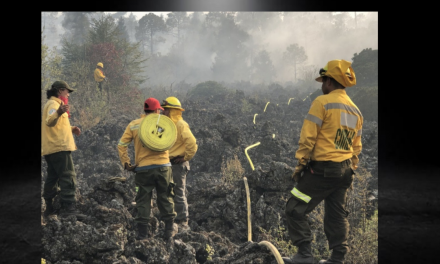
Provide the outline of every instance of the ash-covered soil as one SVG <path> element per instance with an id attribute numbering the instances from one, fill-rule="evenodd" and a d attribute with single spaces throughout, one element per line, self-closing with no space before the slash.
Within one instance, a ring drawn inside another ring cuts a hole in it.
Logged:
<path id="1" fill-rule="evenodd" d="M 242 113 L 241 102 L 243 95 L 220 100 L 213 98 L 198 101 L 182 100 L 185 110 L 183 116 L 190 126 L 199 146 L 198 152 L 190 162 L 191 168 L 187 179 L 190 231 L 179 230 L 172 241 L 163 241 L 164 224 L 161 220 L 155 201 L 151 221 L 152 231 L 147 241 L 135 241 L 134 217 L 137 209 L 132 205 L 135 196 L 134 175 L 123 170 L 117 153 L 117 144 L 127 124 L 134 118 L 116 114 L 109 122 L 100 124 L 75 138 L 78 149 L 72 154 L 78 179 L 78 209 L 89 217 L 80 223 L 74 216 L 64 219 L 56 217 L 48 219 L 41 217 L 42 229 L 42 257 L 51 264 L 86 263 L 204 263 L 209 264 L 254 263 L 277 263 L 270 250 L 257 244 L 264 239 L 259 228 L 269 229 L 286 225 L 284 212 L 285 204 L 294 185 L 290 178 L 296 163 L 294 156 L 297 149 L 302 122 L 310 107 L 310 101 L 293 100 L 287 105 L 288 97 L 283 102 L 272 101 L 263 112 L 266 101 L 248 98 L 252 108 L 249 112 Z M 360 166 L 371 173 L 370 191 L 372 199 L 377 199 L 377 123 L 365 120 L 363 130 L 363 149 Z M 248 242 L 246 192 L 242 179 L 226 184 L 221 179 L 221 162 L 233 158 L 235 153 L 239 159 L 249 183 L 252 217 L 252 242 Z M 252 170 L 244 152 L 245 148 L 258 142 L 262 143 L 248 152 L 256 169 Z M 109 177 L 127 177 L 127 182 L 107 182 Z M 46 163 L 42 157 L 42 187 L 46 176 Z M 129 156 L 134 159 L 133 146 L 129 146 Z M 44 199 L 41 198 L 41 214 L 45 209 Z M 55 207 L 59 206 L 59 201 L 55 198 Z"/>

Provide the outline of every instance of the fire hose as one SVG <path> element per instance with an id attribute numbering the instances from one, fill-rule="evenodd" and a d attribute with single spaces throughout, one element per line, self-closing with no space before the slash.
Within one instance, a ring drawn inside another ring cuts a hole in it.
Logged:
<path id="1" fill-rule="evenodd" d="M 248 229 L 248 241 L 252 241 L 251 236 L 252 238 L 251 217 L 251 207 L 249 189 L 247 179 L 246 177 L 243 177 L 244 182 L 246 191 L 247 205 L 247 209 Z M 263 245 L 267 247 L 271 252 L 274 256 L 278 264 L 284 264 L 284 262 L 279 252 L 275 247 L 274 245 L 267 241 L 262 241 L 258 243 L 258 245 L 263 246 Z"/>
<path id="2" fill-rule="evenodd" d="M 248 234 L 248 241 L 252 241 L 252 236 L 251 217 L 251 209 L 250 196 L 248 184 L 247 179 L 246 177 L 243 177 L 244 182 L 246 191 L 247 209 Z M 273 244 L 267 241 L 262 241 L 258 243 L 258 245 L 263 246 L 263 245 L 267 247 L 272 253 L 277 261 L 278 264 L 284 264 L 284 262 L 280 254 Z M 261 142 L 257 142 L 257 143 L 250 146 L 245 149 L 245 153 L 250 163 L 253 170 L 254 170 L 254 167 L 247 153 L 248 149 L 259 145 L 260 143 Z"/>
<path id="3" fill-rule="evenodd" d="M 266 111 L 267 105 L 271 102 L 267 102 L 267 103 L 264 109 L 264 113 Z"/>

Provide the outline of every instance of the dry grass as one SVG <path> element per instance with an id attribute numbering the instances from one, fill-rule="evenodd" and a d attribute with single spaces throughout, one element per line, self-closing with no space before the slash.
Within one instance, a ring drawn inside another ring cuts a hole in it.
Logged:
<path id="1" fill-rule="evenodd" d="M 221 170 L 222 174 L 222 178 L 221 178 L 224 183 L 232 183 L 241 180 L 243 175 L 245 171 L 241 164 L 241 163 L 236 154 L 234 154 L 234 158 L 230 159 L 225 162 L 224 158 L 222 161 Z"/>

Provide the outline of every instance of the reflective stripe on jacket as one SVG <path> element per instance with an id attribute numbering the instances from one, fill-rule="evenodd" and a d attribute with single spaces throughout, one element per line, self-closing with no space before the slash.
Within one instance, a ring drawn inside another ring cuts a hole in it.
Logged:
<path id="1" fill-rule="evenodd" d="M 130 164 L 134 165 L 135 164 L 139 167 L 151 165 L 162 165 L 170 162 L 169 157 L 169 151 L 161 151 L 163 152 L 154 151 L 146 147 L 144 147 L 138 135 L 138 132 L 141 122 L 146 115 L 142 113 L 141 118 L 131 121 L 126 128 L 118 144 L 118 149 L 120 160 L 123 166 L 126 163 Z M 130 161 L 127 150 L 128 146 L 134 140 L 135 159 L 135 163 L 133 164 Z"/>
<path id="2" fill-rule="evenodd" d="M 326 95 L 319 96 L 313 101 L 309 111 L 304 121 L 300 136 L 299 147 L 295 156 L 302 164 L 306 164 L 308 159 L 319 161 L 328 161 L 341 162 L 347 159 L 352 159 L 352 166 L 355 170 L 359 161 L 358 156 L 362 148 L 361 138 L 362 132 L 363 118 L 361 113 L 357 107 L 347 95 L 345 89 L 336 89 Z"/>
<path id="3" fill-rule="evenodd" d="M 100 82 L 102 82 L 103 81 L 105 77 L 103 73 L 100 69 L 96 68 L 94 72 L 94 75 L 95 81 Z"/>
<path id="4" fill-rule="evenodd" d="M 52 96 L 46 103 L 43 109 L 43 113 L 41 129 L 41 137 L 42 145 L 41 154 L 42 156 L 62 151 L 75 151 L 77 148 L 73 138 L 72 129 L 67 113 L 63 113 L 62 116 L 58 115 L 57 110 L 60 106 L 62 101 L 59 98 Z"/>
<path id="5" fill-rule="evenodd" d="M 178 156 L 184 156 L 184 159 L 187 161 L 191 160 L 197 151 L 198 147 L 197 142 L 196 144 L 196 139 L 192 133 L 189 126 L 186 121 L 183 120 L 181 111 L 177 109 L 170 108 L 170 117 L 176 125 L 177 129 L 177 138 L 175 143 L 169 151 L 170 159 L 174 158 Z"/>

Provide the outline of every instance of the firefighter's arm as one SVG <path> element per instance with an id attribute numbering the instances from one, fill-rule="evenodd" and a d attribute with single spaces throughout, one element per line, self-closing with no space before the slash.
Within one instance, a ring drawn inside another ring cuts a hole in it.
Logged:
<path id="1" fill-rule="evenodd" d="M 192 159 L 197 151 L 198 147 L 197 142 L 196 144 L 196 139 L 192 133 L 190 129 L 188 124 L 184 124 L 182 133 L 181 134 L 182 137 L 185 145 L 185 149 L 184 160 L 188 161 Z"/>
<path id="2" fill-rule="evenodd" d="M 117 147 L 118 149 L 120 160 L 124 168 L 125 168 L 125 163 L 126 163 L 131 166 L 130 159 L 128 155 L 128 146 L 131 142 L 133 138 L 133 136 L 132 132 L 130 128 L 130 123 L 126 128 L 119 142 Z"/>
<path id="3" fill-rule="evenodd" d="M 357 164 L 359 163 L 359 159 L 358 156 L 360 153 L 362 149 L 361 134 L 362 136 L 362 129 L 363 128 L 359 129 L 356 135 L 353 140 L 353 155 L 351 161 L 352 159 L 352 169 L 355 170 L 358 168 Z"/>
<path id="4" fill-rule="evenodd" d="M 45 123 L 47 126 L 52 127 L 56 125 L 59 119 L 60 115 L 57 110 L 59 109 L 60 105 L 59 105 L 55 102 L 53 102 L 46 108 L 47 114 L 46 118 Z"/>
<path id="5" fill-rule="evenodd" d="M 312 104 L 310 109 L 304 121 L 301 131 L 298 150 L 296 151 L 295 158 L 298 159 L 298 164 L 306 165 L 312 151 L 316 142 L 317 136 L 321 128 L 324 118 L 325 114 L 325 110 L 323 106 L 320 102 L 315 100 Z"/>

